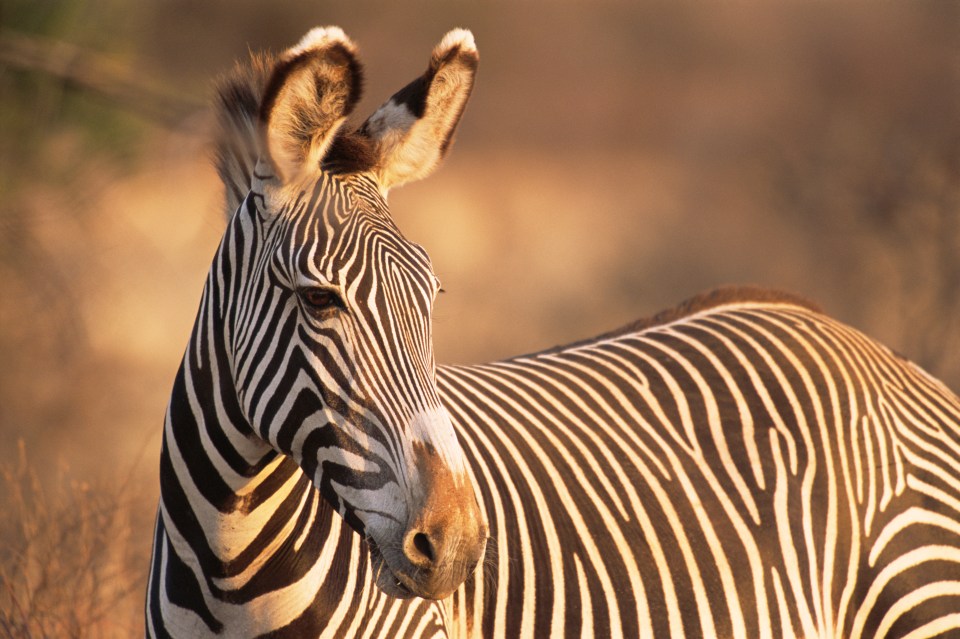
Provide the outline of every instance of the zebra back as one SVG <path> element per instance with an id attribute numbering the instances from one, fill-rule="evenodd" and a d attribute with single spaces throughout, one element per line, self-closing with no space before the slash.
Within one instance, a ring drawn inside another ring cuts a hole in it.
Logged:
<path id="1" fill-rule="evenodd" d="M 753 289 L 726 289 L 693 299 L 656 317 L 592 340 L 489 364 L 440 368 L 439 383 L 470 462 L 495 543 L 485 571 L 457 593 L 455 622 L 480 618 L 480 627 L 466 628 L 478 636 L 606 636 L 815 637 L 933 636 L 960 628 L 960 408 L 958 396 L 898 354 L 789 296 Z"/>

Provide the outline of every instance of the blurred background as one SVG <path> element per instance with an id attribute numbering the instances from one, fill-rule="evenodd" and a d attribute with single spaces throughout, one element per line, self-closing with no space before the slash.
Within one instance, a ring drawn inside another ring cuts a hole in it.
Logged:
<path id="1" fill-rule="evenodd" d="M 744 282 L 794 291 L 914 360 L 957 390 L 960 375 L 960 4 L 949 1 L 804 3 L 643 3 L 630 1 L 336 2 L 1 0 L 0 7 L 0 465 L 3 484 L 0 529 L 0 636 L 126 636 L 137 633 L 156 497 L 156 465 L 164 405 L 193 321 L 209 262 L 224 228 L 220 185 L 209 162 L 212 81 L 251 49 L 282 50 L 314 25 L 339 24 L 359 44 L 367 71 L 367 91 L 356 115 L 359 120 L 424 69 L 432 46 L 453 26 L 472 28 L 481 53 L 480 76 L 452 153 L 436 176 L 390 194 L 394 217 L 407 236 L 428 248 L 445 289 L 434 318 L 439 362 L 477 362 L 544 348 L 600 333 L 719 285 Z"/>

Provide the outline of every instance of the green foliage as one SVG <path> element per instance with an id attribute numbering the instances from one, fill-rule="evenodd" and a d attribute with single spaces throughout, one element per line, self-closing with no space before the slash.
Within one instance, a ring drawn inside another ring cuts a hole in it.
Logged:
<path id="1" fill-rule="evenodd" d="M 13 42 L 25 41 L 45 51 L 49 64 L 63 72 L 59 75 L 21 60 L 17 64 L 16 55 L 0 60 L 0 126 L 4 131 L 4 144 L 0 150 L 0 190 L 8 201 L 28 188 L 63 186 L 80 162 L 101 159 L 129 164 L 138 154 L 138 147 L 149 124 L 72 80 L 69 75 L 79 53 L 99 54 L 106 58 L 123 62 L 123 52 L 131 47 L 125 35 L 137 12 L 122 9 L 116 2 L 74 2 L 63 0 L 7 0 L 0 9 L 0 41 L 8 50 Z"/>

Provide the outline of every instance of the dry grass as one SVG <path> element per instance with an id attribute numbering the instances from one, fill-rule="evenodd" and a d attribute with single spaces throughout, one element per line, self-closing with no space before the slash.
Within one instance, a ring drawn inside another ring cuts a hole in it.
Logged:
<path id="1" fill-rule="evenodd" d="M 0 539 L 5 540 L 0 549 L 0 636 L 12 638 L 56 637 L 87 638 L 135 636 L 142 633 L 143 577 L 146 571 L 149 535 L 141 514 L 145 509 L 133 497 L 130 482 L 97 486 L 71 479 L 67 468 L 61 463 L 52 472 L 40 471 L 42 460 L 33 463 L 28 459 L 25 446 L 20 441 L 18 461 L 0 469 L 0 499 L 5 515 L 0 525 Z"/>

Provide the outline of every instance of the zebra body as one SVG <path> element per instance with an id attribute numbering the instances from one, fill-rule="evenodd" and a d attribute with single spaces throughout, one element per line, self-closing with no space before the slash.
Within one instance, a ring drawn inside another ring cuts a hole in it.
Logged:
<path id="1" fill-rule="evenodd" d="M 457 592 L 454 599 L 483 621 L 475 636 L 594 636 L 821 637 L 942 636 L 960 622 L 960 401 L 937 381 L 868 338 L 810 308 L 757 291 L 733 290 L 694 300 L 678 319 L 556 350 L 488 365 L 442 369 L 438 383 L 463 441 L 497 547 L 495 578 Z"/>
<path id="2" fill-rule="evenodd" d="M 337 28 L 314 31 L 278 59 L 256 60 L 221 89 L 220 167 L 232 216 L 211 270 L 165 420 L 159 507 L 146 609 L 148 636 L 393 637 L 700 636 L 733 637 L 932 637 L 960 631 L 960 399 L 912 364 L 799 300 L 751 289 L 728 290 L 697 298 L 670 312 L 587 342 L 485 365 L 433 366 L 429 315 L 438 284 L 423 250 L 404 239 L 389 217 L 386 190 L 429 173 L 446 150 L 471 88 L 477 57 L 469 32 L 453 31 L 435 48 L 427 73 L 400 91 L 351 135 L 337 133 L 359 95 L 360 73 L 354 47 Z"/>

